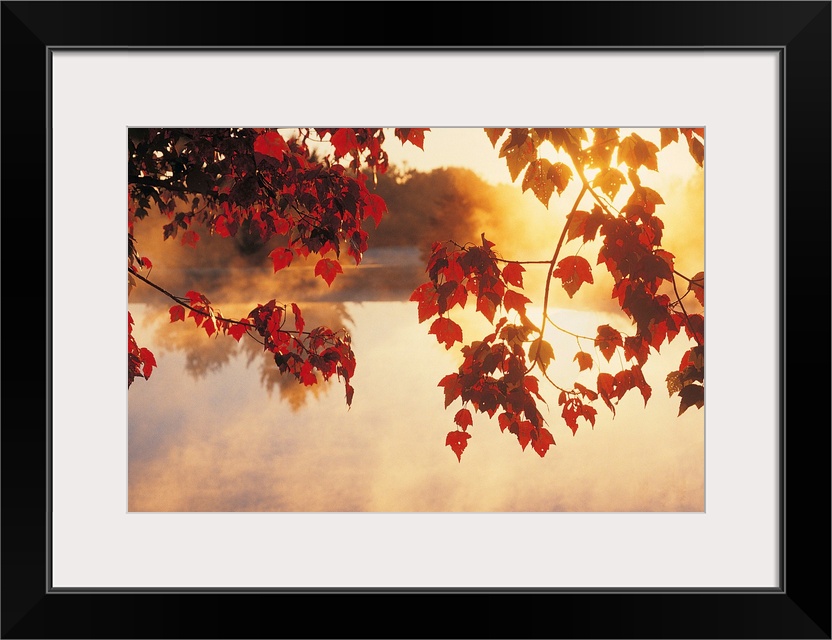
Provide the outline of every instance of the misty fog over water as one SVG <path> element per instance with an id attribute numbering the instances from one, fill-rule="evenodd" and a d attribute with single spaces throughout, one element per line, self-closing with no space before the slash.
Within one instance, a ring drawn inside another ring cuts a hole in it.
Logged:
<path id="1" fill-rule="evenodd" d="M 484 511 L 700 511 L 704 510 L 704 412 L 693 408 L 677 419 L 678 398 L 669 399 L 663 380 L 689 346 L 682 336 L 652 356 L 643 370 L 654 392 L 645 409 L 641 396 L 632 392 L 621 401 L 615 418 L 601 403 L 594 429 L 584 421 L 574 437 L 560 416 L 555 389 L 542 381 L 540 390 L 549 405 L 540 407 L 556 442 L 543 459 L 483 414 L 475 414 L 468 447 L 459 462 L 445 441 L 460 401 L 445 409 L 440 379 L 460 366 L 458 347 L 447 350 L 418 321 L 415 303 L 407 301 L 414 288 L 426 281 L 425 262 L 432 240 L 476 241 L 484 230 L 510 258 L 545 259 L 562 220 L 549 211 L 526 211 L 517 188 L 489 186 L 462 169 L 413 175 L 404 185 L 381 181 L 378 188 L 391 208 L 378 230 L 370 230 L 370 247 L 357 267 L 346 260 L 331 287 L 313 275 L 314 261 L 298 261 L 275 275 L 268 257 L 269 247 L 245 246 L 205 235 L 196 251 L 171 240 L 162 243 L 160 230 L 150 224 L 136 230 L 139 252 L 154 259 L 151 279 L 171 292 L 200 291 L 227 317 L 238 318 L 272 298 L 301 306 L 308 327 L 320 325 L 349 330 L 357 361 L 352 408 L 345 404 L 343 385 L 336 380 L 308 387 L 278 373 L 273 361 L 254 340 L 212 336 L 194 328 L 192 320 L 170 324 L 168 298 L 140 283 L 131 293 L 129 303 L 138 343 L 154 352 L 158 365 L 149 380 L 136 380 L 128 394 L 129 511 L 370 511 L 395 512 Z M 591 327 L 615 319 L 607 287 L 598 287 L 581 299 L 556 298 L 553 312 L 568 327 Z M 552 338 L 557 362 L 574 379 L 575 338 L 563 335 Z M 527 294 L 538 303 L 546 270 L 529 268 L 526 279 Z M 459 317 L 467 342 L 484 336 L 482 319 Z"/>

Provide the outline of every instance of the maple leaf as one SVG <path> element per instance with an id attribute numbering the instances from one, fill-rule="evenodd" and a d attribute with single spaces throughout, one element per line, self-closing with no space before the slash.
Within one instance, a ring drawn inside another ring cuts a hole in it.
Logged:
<path id="1" fill-rule="evenodd" d="M 304 328 L 305 324 L 300 308 L 294 303 L 292 303 L 291 306 L 295 319 L 295 325 L 298 332 L 302 332 Z"/>
<path id="2" fill-rule="evenodd" d="M 646 407 L 648 401 L 652 394 L 652 389 L 646 381 L 644 377 L 640 364 L 639 366 L 635 366 L 630 370 L 632 373 L 632 382 L 635 387 L 638 388 L 643 398 L 645 406 Z"/>
<path id="3" fill-rule="evenodd" d="M 437 386 L 443 387 L 445 396 L 445 409 L 462 393 L 462 387 L 459 374 L 448 374 L 441 379 Z"/>
<path id="4" fill-rule="evenodd" d="M 279 247 L 268 254 L 274 265 L 274 272 L 276 273 L 292 264 L 292 260 L 295 256 L 295 252 L 285 247 Z"/>
<path id="5" fill-rule="evenodd" d="M 493 147 L 495 147 L 498 139 L 504 134 L 505 128 L 483 128 L 488 137 Z"/>
<path id="6" fill-rule="evenodd" d="M 378 227 L 385 212 L 387 212 L 387 205 L 383 198 L 377 194 L 372 193 L 368 193 L 365 199 L 368 211 L 367 212 L 370 217 L 374 220 L 376 228 Z"/>
<path id="7" fill-rule="evenodd" d="M 660 128 L 661 144 L 661 148 L 663 149 L 672 142 L 678 142 L 678 128 Z"/>
<path id="8" fill-rule="evenodd" d="M 307 359 L 303 364 L 298 375 L 301 382 L 306 386 L 312 386 L 318 382 L 317 378 L 313 370 L 313 366 Z"/>
<path id="9" fill-rule="evenodd" d="M 338 273 L 343 273 L 341 265 L 338 261 L 324 258 L 322 258 L 316 264 L 314 272 L 316 276 L 321 276 L 327 283 L 330 287 Z"/>
<path id="10" fill-rule="evenodd" d="M 641 336 L 629 336 L 624 339 L 624 355 L 627 360 L 635 358 L 639 365 L 643 365 L 646 361 L 649 355 L 649 342 Z"/>
<path id="11" fill-rule="evenodd" d="M 468 426 L 472 426 L 473 423 L 471 414 L 469 410 L 465 408 L 462 408 L 456 413 L 453 421 L 465 431 Z"/>
<path id="12" fill-rule="evenodd" d="M 594 282 L 589 262 L 585 259 L 579 256 L 568 256 L 560 261 L 551 276 L 561 278 L 563 287 L 571 299 L 584 282 L 592 284 Z"/>
<path id="13" fill-rule="evenodd" d="M 704 341 L 704 316 L 700 314 L 688 314 L 686 323 L 685 324 L 685 331 L 689 338 L 700 343 Z"/>
<path id="14" fill-rule="evenodd" d="M 282 161 L 285 153 L 289 151 L 288 145 L 280 134 L 275 131 L 268 131 L 260 135 L 255 139 L 253 147 L 255 152 L 270 156 L 275 158 L 279 161 Z"/>
<path id="15" fill-rule="evenodd" d="M 235 235 L 238 229 L 238 224 L 224 216 L 221 216 L 215 219 L 214 228 L 221 237 L 226 238 Z"/>
<path id="16" fill-rule="evenodd" d="M 173 305 L 169 310 L 170 318 L 170 322 L 174 322 L 180 320 L 185 321 L 185 308 L 180 305 Z"/>
<path id="17" fill-rule="evenodd" d="M 343 128 L 339 128 L 331 136 L 330 141 L 334 148 L 336 159 L 347 155 L 352 151 L 358 149 L 358 142 L 355 133 L 352 129 Z"/>
<path id="18" fill-rule="evenodd" d="M 461 462 L 461 456 L 467 445 L 467 441 L 471 436 L 467 432 L 461 431 L 452 431 L 447 434 L 446 439 L 446 446 L 450 446 L 458 458 L 459 462 Z"/>
<path id="19" fill-rule="evenodd" d="M 622 185 L 626 183 L 626 178 L 617 168 L 609 168 L 600 172 L 593 180 L 593 186 L 599 188 L 612 199 L 614 199 Z"/>
<path id="20" fill-rule="evenodd" d="M 573 399 L 565 403 L 562 410 L 562 415 L 567 425 L 575 436 L 579 427 L 577 423 L 577 418 L 582 415 L 581 410 L 582 404 L 579 400 Z"/>
<path id="21" fill-rule="evenodd" d="M 239 323 L 233 323 L 228 326 L 227 331 L 228 334 L 235 338 L 235 340 L 239 342 L 239 341 L 246 332 L 248 327 L 250 326 L 249 322 L 245 319 L 241 319 Z"/>
<path id="22" fill-rule="evenodd" d="M 697 138 L 691 137 L 689 140 L 689 151 L 691 155 L 695 160 L 699 166 L 704 166 L 704 145 Z"/>
<path id="23" fill-rule="evenodd" d="M 607 360 L 609 362 L 616 348 L 623 346 L 622 338 L 620 333 L 609 325 L 602 325 L 598 327 L 598 332 L 595 341 L 601 352 Z"/>
<path id="24" fill-rule="evenodd" d="M 423 149 L 424 139 L 424 133 L 431 130 L 428 128 L 411 128 L 407 129 L 401 128 L 395 128 L 394 133 L 401 141 L 403 145 L 406 142 L 410 142 L 421 149 Z"/>
<path id="25" fill-rule="evenodd" d="M 660 150 L 654 143 L 645 140 L 635 133 L 634 133 L 620 141 L 617 158 L 619 163 L 624 162 L 632 169 L 637 169 L 641 166 L 644 166 L 651 170 L 658 171 L 656 153 Z"/>
<path id="26" fill-rule="evenodd" d="M 181 244 L 189 246 L 195 248 L 198 241 L 200 237 L 198 233 L 192 230 L 187 230 L 183 235 L 181 239 Z"/>
<path id="27" fill-rule="evenodd" d="M 493 323 L 497 305 L 500 301 L 499 296 L 491 291 L 487 291 L 478 297 L 476 309 L 480 312 L 492 323 Z"/>
<path id="28" fill-rule="evenodd" d="M 519 263 L 509 263 L 503 268 L 502 273 L 503 278 L 506 282 L 523 289 L 523 278 L 522 274 L 525 272 L 525 268 Z"/>
<path id="29" fill-rule="evenodd" d="M 507 312 L 514 308 L 521 316 L 525 316 L 526 314 L 525 306 L 532 301 L 529 298 L 512 290 L 507 290 L 505 294 L 503 303 Z"/>
<path id="30" fill-rule="evenodd" d="M 695 405 L 697 408 L 701 408 L 704 404 L 704 387 L 701 385 L 693 383 L 683 387 L 679 392 L 680 397 L 681 399 L 679 411 L 677 415 L 680 416 L 690 407 Z"/>
<path id="31" fill-rule="evenodd" d="M 592 356 L 590 354 L 581 351 L 576 354 L 573 360 L 578 362 L 581 371 L 587 370 L 592 368 L 593 362 Z"/>
<path id="32" fill-rule="evenodd" d="M 151 375 L 153 368 L 157 366 L 155 358 L 153 354 L 149 349 L 142 347 L 139 351 L 140 358 L 142 362 L 142 373 L 147 380 Z"/>
<path id="33" fill-rule="evenodd" d="M 566 164 L 559 162 L 555 162 L 550 168 L 548 172 L 548 177 L 552 182 L 559 195 L 563 192 L 572 176 L 572 171 Z"/>
<path id="34" fill-rule="evenodd" d="M 505 157 L 512 181 L 514 182 L 529 162 L 533 161 L 536 157 L 536 151 L 533 145 L 531 138 L 526 137 L 524 141 L 518 144 L 516 140 L 519 135 L 515 135 L 516 130 L 512 130 L 512 134 L 504 143 L 500 151 L 499 157 Z"/>
<path id="35" fill-rule="evenodd" d="M 556 444 L 552 435 L 546 428 L 542 427 L 536 432 L 536 437 L 532 436 L 532 448 L 537 452 L 540 457 L 544 457 L 550 446 Z"/>
<path id="36" fill-rule="evenodd" d="M 615 382 L 613 376 L 607 373 L 600 373 L 597 378 L 597 387 L 598 393 L 604 402 L 614 415 L 616 412 L 611 400 L 616 397 L 615 390 Z"/>
<path id="37" fill-rule="evenodd" d="M 704 307 L 704 272 L 700 271 L 692 277 L 688 285 L 688 291 L 692 291 L 697 301 Z"/>
<path id="38" fill-rule="evenodd" d="M 555 183 L 549 176 L 550 169 L 552 169 L 552 163 L 544 158 L 532 161 L 529 165 L 525 173 L 522 183 L 522 191 L 524 192 L 531 188 L 534 194 L 544 205 L 548 207 L 548 203 L 555 188 Z"/>
<path id="39" fill-rule="evenodd" d="M 433 283 L 429 282 L 418 287 L 411 295 L 408 300 L 418 302 L 418 318 L 420 323 L 430 318 L 439 311 L 438 300 L 438 293 Z"/>
<path id="40" fill-rule="evenodd" d="M 525 450 L 526 447 L 532 439 L 532 434 L 535 428 L 531 421 L 525 420 L 521 421 L 515 420 L 508 425 L 508 430 L 516 436 L 523 450 Z"/>
<path id="41" fill-rule="evenodd" d="M 555 357 L 553 348 L 551 344 L 541 338 L 538 338 L 531 343 L 529 350 L 529 358 L 533 363 L 537 362 L 541 367 L 545 371 L 549 364 Z"/>
<path id="42" fill-rule="evenodd" d="M 428 332 L 430 334 L 435 334 L 439 343 L 444 343 L 446 350 L 450 349 L 454 342 L 462 342 L 462 329 L 458 324 L 446 317 L 440 317 L 433 322 Z"/>

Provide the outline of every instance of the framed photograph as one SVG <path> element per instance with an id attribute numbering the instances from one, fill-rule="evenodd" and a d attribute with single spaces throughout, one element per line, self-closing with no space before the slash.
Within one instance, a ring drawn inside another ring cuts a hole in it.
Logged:
<path id="1" fill-rule="evenodd" d="M 805 353 L 828 355 L 828 295 L 803 289 L 829 267 L 830 2 L 399 3 L 400 13 L 373 3 L 2 3 L 4 198 L 6 330 L 7 366 L 3 459 L 2 635 L 9 638 L 122 637 L 385 637 L 830 638 L 830 434 L 816 407 L 830 385 Z M 347 616 L 321 616 L 318 611 L 346 605 Z"/>

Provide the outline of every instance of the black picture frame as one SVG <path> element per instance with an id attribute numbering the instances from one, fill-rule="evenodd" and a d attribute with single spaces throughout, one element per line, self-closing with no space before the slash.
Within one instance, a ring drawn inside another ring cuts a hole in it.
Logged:
<path id="1" fill-rule="evenodd" d="M 1 618 L 3 638 L 503 637 L 515 638 L 830 638 L 830 436 L 829 391 L 830 143 L 830 2 L 402 2 L 393 4 L 282 2 L 68 2 L 2 2 L 2 260 L 4 315 L 2 461 Z M 779 52 L 783 85 L 781 100 L 781 328 L 781 548 L 779 588 L 751 590 L 438 590 L 422 589 L 376 590 L 234 591 L 218 589 L 157 592 L 153 590 L 55 592 L 50 587 L 48 552 L 50 517 L 50 326 L 60 318 L 52 308 L 47 267 L 53 239 L 49 235 L 49 52 L 59 49 L 166 48 L 175 46 L 201 49 L 217 47 L 469 49 L 579 48 L 742 50 L 768 49 Z M 273 30 L 252 28 L 274 17 L 309 29 Z"/>

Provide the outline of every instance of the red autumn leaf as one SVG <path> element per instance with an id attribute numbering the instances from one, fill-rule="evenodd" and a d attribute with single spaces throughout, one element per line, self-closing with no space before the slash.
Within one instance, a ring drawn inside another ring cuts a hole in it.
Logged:
<path id="1" fill-rule="evenodd" d="M 552 182 L 559 195 L 563 192 L 572 176 L 572 170 L 565 164 L 560 162 L 556 162 L 548 169 L 548 177 Z"/>
<path id="2" fill-rule="evenodd" d="M 589 262 L 585 259 L 579 256 L 568 256 L 560 261 L 553 272 L 552 277 L 561 278 L 563 287 L 571 299 L 584 282 L 592 284 L 594 282 Z"/>
<path id="3" fill-rule="evenodd" d="M 209 337 L 216 332 L 215 320 L 211 317 L 206 317 L 201 327 L 206 331 L 206 333 Z"/>
<path id="4" fill-rule="evenodd" d="M 551 162 L 545 158 L 541 158 L 531 162 L 526 170 L 522 183 L 522 191 L 524 192 L 530 188 L 538 199 L 548 208 L 548 203 L 555 187 L 553 180 L 549 176 L 549 172 L 552 167 Z"/>
<path id="5" fill-rule="evenodd" d="M 504 297 L 503 303 L 507 312 L 513 309 L 517 310 L 521 316 L 526 316 L 525 306 L 532 301 L 529 298 L 512 290 L 507 290 Z"/>
<path id="6" fill-rule="evenodd" d="M 185 308 L 180 305 L 174 305 L 169 309 L 170 317 L 170 321 L 173 322 L 180 320 L 185 321 Z"/>
<path id="7" fill-rule="evenodd" d="M 635 366 L 631 369 L 632 373 L 632 382 L 634 387 L 638 388 L 643 398 L 645 406 L 646 407 L 648 401 L 652 394 L 652 389 L 645 379 L 642 370 L 640 366 Z"/>
<path id="8" fill-rule="evenodd" d="M 152 372 L 153 368 L 157 366 L 155 358 L 153 354 L 149 349 L 142 347 L 139 351 L 140 358 L 142 362 L 142 372 L 145 378 L 148 379 Z"/>
<path id="9" fill-rule="evenodd" d="M 678 415 L 680 416 L 690 407 L 694 405 L 701 409 L 704 404 L 704 387 L 701 385 L 693 383 L 683 387 L 679 392 L 679 395 L 681 399 Z"/>
<path id="10" fill-rule="evenodd" d="M 694 296 L 701 305 L 704 306 L 704 272 L 700 271 L 692 277 L 688 285 L 688 290 L 693 292 Z"/>
<path id="11" fill-rule="evenodd" d="M 523 289 L 523 277 L 522 275 L 525 269 L 520 263 L 509 263 L 503 268 L 502 273 L 503 278 L 506 282 Z"/>
<path id="12" fill-rule="evenodd" d="M 480 312 L 493 324 L 494 317 L 496 310 L 496 304 L 492 298 L 495 297 L 499 299 L 499 296 L 490 292 L 486 292 L 478 297 L 476 310 Z"/>
<path id="13" fill-rule="evenodd" d="M 581 351 L 576 354 L 573 360 L 578 362 L 581 371 L 587 370 L 592 368 L 593 362 L 592 356 L 590 354 Z"/>
<path id="14" fill-rule="evenodd" d="M 511 177 L 512 182 L 514 182 L 528 163 L 534 160 L 537 155 L 534 145 L 531 138 L 527 136 L 527 130 L 519 129 L 513 129 L 510 137 L 502 145 L 499 155 L 501 158 L 505 157 L 506 161 Z M 522 133 L 526 130 L 526 134 Z"/>
<path id="15" fill-rule="evenodd" d="M 387 207 L 386 203 L 381 196 L 373 193 L 368 193 L 365 200 L 368 215 L 374 220 L 376 228 L 378 227 L 385 212 L 387 212 Z"/>
<path id="16" fill-rule="evenodd" d="M 577 418 L 582 415 L 581 410 L 582 403 L 579 400 L 573 399 L 565 403 L 562 410 L 562 415 L 567 425 L 572 431 L 574 437 L 579 427 L 577 423 Z"/>
<path id="17" fill-rule="evenodd" d="M 426 132 L 431 130 L 428 128 L 412 128 L 406 129 L 402 128 L 398 128 L 394 130 L 395 135 L 401 140 L 402 144 L 406 142 L 410 142 L 419 148 L 423 149 L 425 131 Z"/>
<path id="18" fill-rule="evenodd" d="M 305 326 L 305 322 L 302 316 L 300 308 L 294 303 L 292 303 L 291 306 L 295 319 L 295 325 L 298 332 L 302 332 Z"/>
<path id="19" fill-rule="evenodd" d="M 624 355 L 627 360 L 635 358 L 639 365 L 643 365 L 649 357 L 649 342 L 641 336 L 629 336 L 624 339 Z"/>
<path id="20" fill-rule="evenodd" d="M 450 446 L 457 456 L 459 461 L 461 462 L 461 456 L 467 445 L 467 441 L 471 436 L 467 432 L 461 431 L 452 431 L 447 434 L 446 439 L 446 446 Z"/>
<path id="21" fill-rule="evenodd" d="M 686 333 L 690 339 L 700 343 L 704 342 L 704 317 L 700 314 L 688 314 L 685 326 Z"/>
<path id="22" fill-rule="evenodd" d="M 611 401 L 615 396 L 615 382 L 613 376 L 607 373 L 599 373 L 597 380 L 597 386 L 598 392 L 604 402 L 615 416 L 615 408 Z"/>
<path id="23" fill-rule="evenodd" d="M 338 261 L 324 258 L 322 258 L 316 264 L 314 272 L 316 276 L 321 276 L 327 283 L 330 286 L 338 273 L 343 273 L 341 265 Z"/>
<path id="24" fill-rule="evenodd" d="M 419 323 L 423 322 L 431 317 L 439 311 L 438 300 L 438 293 L 433 283 L 429 282 L 418 287 L 411 295 L 408 300 L 418 302 L 418 315 Z"/>
<path id="25" fill-rule="evenodd" d="M 661 146 L 662 149 L 672 142 L 678 142 L 678 128 L 660 128 Z"/>
<path id="26" fill-rule="evenodd" d="M 219 216 L 214 223 L 214 228 L 221 237 L 226 238 L 235 235 L 237 230 L 237 223 L 229 220 L 224 216 Z"/>
<path id="27" fill-rule="evenodd" d="M 461 377 L 457 374 L 448 374 L 441 379 L 437 386 L 443 387 L 445 396 L 445 409 L 462 393 L 462 386 L 459 379 Z"/>
<path id="28" fill-rule="evenodd" d="M 249 325 L 247 319 L 242 319 L 240 324 L 236 323 L 231 323 L 227 329 L 227 333 L 233 337 L 239 342 L 239 341 L 246 332 Z"/>
<path id="29" fill-rule="evenodd" d="M 553 348 L 551 344 L 541 338 L 538 338 L 532 342 L 529 348 L 529 360 L 533 363 L 537 363 L 544 372 L 551 361 L 555 359 L 555 356 Z"/>
<path id="30" fill-rule="evenodd" d="M 535 428 L 531 421 L 525 420 L 521 421 L 515 420 L 509 424 L 508 430 L 512 433 L 517 436 L 518 441 L 524 451 L 532 438 L 532 434 Z"/>
<path id="31" fill-rule="evenodd" d="M 602 325 L 598 327 L 598 333 L 595 341 L 601 352 L 607 360 L 609 362 L 617 347 L 622 347 L 623 345 L 621 334 L 619 332 L 608 325 Z"/>
<path id="32" fill-rule="evenodd" d="M 270 156 L 282 161 L 285 153 L 289 151 L 287 144 L 281 135 L 275 131 L 268 131 L 258 136 L 255 140 L 253 147 L 255 152 Z"/>
<path id="33" fill-rule="evenodd" d="M 183 235 L 181 239 L 181 244 L 189 246 L 195 248 L 198 241 L 200 237 L 198 233 L 192 230 L 187 230 Z"/>
<path id="34" fill-rule="evenodd" d="M 332 134 L 330 140 L 334 148 L 336 159 L 345 156 L 353 150 L 357 150 L 358 144 L 355 132 L 351 129 L 343 128 L 339 128 Z"/>
<path id="35" fill-rule="evenodd" d="M 556 444 L 551 433 L 546 428 L 542 427 L 537 431 L 536 437 L 533 436 L 532 441 L 532 448 L 538 453 L 540 457 L 544 457 L 550 446 Z"/>
<path id="36" fill-rule="evenodd" d="M 458 324 L 448 318 L 440 317 L 433 322 L 428 332 L 430 334 L 435 334 L 439 343 L 444 343 L 446 350 L 451 348 L 454 342 L 462 342 L 462 329 Z"/>
<path id="37" fill-rule="evenodd" d="M 140 261 L 144 268 L 149 269 L 147 270 L 152 270 L 152 263 L 149 258 L 145 257 L 141 257 Z"/>
<path id="38" fill-rule="evenodd" d="M 314 372 L 312 364 L 308 361 L 305 361 L 301 367 L 299 374 L 299 378 L 302 383 L 306 386 L 311 386 L 317 383 L 317 378 Z"/>
<path id="39" fill-rule="evenodd" d="M 526 390 L 535 395 L 538 399 L 543 400 L 543 398 L 539 392 L 539 382 L 537 378 L 527 374 L 524 378 L 524 386 Z"/>
<path id="40" fill-rule="evenodd" d="M 484 128 L 484 129 L 493 147 L 495 147 L 498 139 L 504 134 L 505 128 Z"/>
<path id="41" fill-rule="evenodd" d="M 280 270 L 289 266 L 293 260 L 294 252 L 290 249 L 282 247 L 278 247 L 268 254 L 273 260 L 274 271 L 275 273 Z"/>
<path id="42" fill-rule="evenodd" d="M 613 167 L 610 167 L 601 171 L 593 180 L 593 186 L 598 188 L 613 200 L 615 198 L 621 186 L 626 184 L 626 178 L 619 170 Z"/>
<path id="43" fill-rule="evenodd" d="M 461 408 L 456 414 L 454 418 L 454 422 L 464 430 L 467 430 L 467 426 L 472 426 L 473 423 L 471 414 L 469 410 L 465 408 Z"/>

